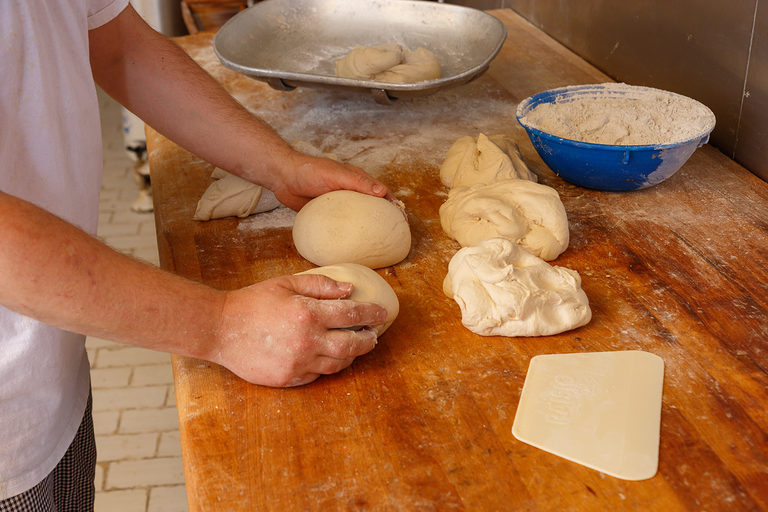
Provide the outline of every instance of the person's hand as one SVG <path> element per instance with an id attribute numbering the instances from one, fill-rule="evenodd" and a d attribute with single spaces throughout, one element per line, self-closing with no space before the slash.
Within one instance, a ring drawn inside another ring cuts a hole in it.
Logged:
<path id="1" fill-rule="evenodd" d="M 303 275 L 274 278 L 239 290 L 228 292 L 221 316 L 220 326 L 209 359 L 226 367 L 242 378 L 252 383 L 276 387 L 296 386 L 311 382 L 323 374 L 332 374 L 349 366 L 355 358 L 373 349 L 376 343 L 376 332 L 374 328 L 350 329 L 345 328 L 382 324 L 386 318 L 386 310 L 375 304 L 341 300 L 351 294 L 351 283 L 341 283 L 321 275 Z"/>
<path id="2" fill-rule="evenodd" d="M 312 157 L 295 151 L 283 167 L 280 181 L 271 187 L 277 198 L 283 204 L 297 211 L 311 199 L 325 193 L 341 189 L 351 190 L 375 196 L 391 198 L 386 186 L 357 167 L 340 163 L 330 159 Z"/>

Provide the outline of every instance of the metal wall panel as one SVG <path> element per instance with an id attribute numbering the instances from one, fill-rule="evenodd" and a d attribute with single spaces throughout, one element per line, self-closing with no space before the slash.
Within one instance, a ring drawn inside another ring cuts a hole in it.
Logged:
<path id="1" fill-rule="evenodd" d="M 616 79 L 633 84 L 653 86 L 691 96 L 708 105 L 717 115 L 717 128 L 712 140 L 727 153 L 733 153 L 750 41 L 754 6 L 752 2 L 734 2 L 727 4 L 717 0 L 646 0 L 627 2 L 603 0 L 507 0 L 508 4 L 558 40 Z"/>
<path id="2" fill-rule="evenodd" d="M 763 0 L 758 6 L 748 75 L 747 76 L 744 101 L 736 146 L 735 159 L 764 179 L 768 181 L 768 0 Z"/>
<path id="3" fill-rule="evenodd" d="M 644 0 L 622 1 L 600 0 L 448 0 L 477 8 L 510 7 L 616 80 L 670 90 L 695 98 L 709 106 L 717 116 L 717 125 L 711 139 L 711 143 L 759 175 L 768 178 L 768 160 L 763 157 L 768 144 L 768 0 L 762 0 L 762 10 L 758 9 L 759 0 Z M 746 84 L 748 93 L 742 102 Z"/>

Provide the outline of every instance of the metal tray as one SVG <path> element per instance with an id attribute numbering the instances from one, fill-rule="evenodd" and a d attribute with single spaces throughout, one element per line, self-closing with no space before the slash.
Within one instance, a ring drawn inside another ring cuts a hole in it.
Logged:
<path id="1" fill-rule="evenodd" d="M 265 0 L 237 14 L 221 27 L 214 39 L 214 50 L 224 66 L 254 78 L 265 81 L 276 89 L 291 90 L 300 86 L 326 86 L 370 90 L 377 102 L 386 104 L 397 98 L 431 94 L 442 88 L 467 83 L 484 72 L 497 54 L 506 38 L 506 28 L 497 18 L 476 9 L 422 0 Z M 356 46 L 369 46 L 392 42 L 411 49 L 424 46 L 435 54 L 441 66 L 442 78 L 416 83 L 400 84 L 335 77 L 335 62 Z"/>

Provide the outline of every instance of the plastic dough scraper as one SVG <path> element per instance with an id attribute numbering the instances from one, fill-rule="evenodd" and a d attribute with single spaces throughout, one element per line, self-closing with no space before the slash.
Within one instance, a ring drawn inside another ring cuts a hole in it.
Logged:
<path id="1" fill-rule="evenodd" d="M 617 351 L 588 353 L 541 355 L 531 359 L 512 429 L 513 435 L 521 441 L 564 458 L 621 479 L 640 480 L 651 478 L 657 473 L 664 362 L 659 356 L 642 351 Z"/>

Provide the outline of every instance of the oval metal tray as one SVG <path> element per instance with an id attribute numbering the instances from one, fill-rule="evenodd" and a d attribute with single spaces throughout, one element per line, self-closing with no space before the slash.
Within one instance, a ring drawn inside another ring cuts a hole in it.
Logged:
<path id="1" fill-rule="evenodd" d="M 397 98 L 431 94 L 442 88 L 467 83 L 482 74 L 499 51 L 506 37 L 506 29 L 499 19 L 476 9 L 422 0 L 265 0 L 237 14 L 221 27 L 214 39 L 214 51 L 224 66 L 251 77 L 265 81 L 276 89 L 291 90 L 300 86 L 324 86 L 370 90 L 379 103 L 388 103 Z M 335 62 L 356 46 L 369 46 L 393 42 L 410 49 L 425 47 L 435 54 L 441 66 L 441 78 L 424 82 L 401 84 L 335 77 Z"/>

